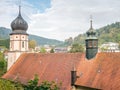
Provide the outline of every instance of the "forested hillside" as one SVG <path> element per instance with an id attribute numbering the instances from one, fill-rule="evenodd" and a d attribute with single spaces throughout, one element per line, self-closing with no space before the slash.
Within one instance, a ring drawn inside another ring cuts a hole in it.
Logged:
<path id="1" fill-rule="evenodd" d="M 42 37 L 35 35 L 30 34 L 29 36 L 29 40 L 35 40 L 37 43 L 37 45 L 44 45 L 48 44 L 49 45 L 58 45 L 64 42 L 58 40 L 52 39 L 50 39 Z M 7 47 L 8 49 L 9 43 L 9 35 L 12 31 L 9 29 L 4 27 L 0 27 L 0 46 L 2 46 L 2 45 Z"/>
<path id="2" fill-rule="evenodd" d="M 10 32 L 11 34 L 11 30 L 7 28 L 3 27 L 0 27 L 0 39 L 8 39 L 9 37 Z"/>
<path id="3" fill-rule="evenodd" d="M 58 45 L 64 42 L 53 39 L 50 39 L 42 37 L 35 35 L 31 35 L 30 33 L 29 38 L 29 40 L 35 40 L 36 41 L 38 45 L 47 45 L 45 44 L 50 45 Z"/>
<path id="4" fill-rule="evenodd" d="M 120 22 L 116 22 L 98 29 L 96 29 L 99 41 L 99 44 L 101 44 L 105 42 L 115 42 L 120 43 Z M 71 45 L 73 43 L 79 43 L 83 45 L 85 44 L 85 42 L 86 34 L 84 33 L 85 34 L 80 34 L 77 36 L 72 40 L 71 38 L 67 39 L 68 40 L 64 43 L 60 41 L 53 39 L 49 39 L 34 35 L 30 35 L 29 38 L 31 40 L 36 40 L 37 44 L 39 45 L 43 45 L 47 44 L 52 45 L 60 45 L 64 46 L 67 45 Z M 4 43 L 6 46 L 7 48 L 9 45 L 9 41 L 8 37 L 9 39 L 9 34 L 11 31 L 12 30 L 2 27 L 0 27 L 0 40 L 2 39 L 2 41 L 0 41 L 0 46 L 1 45 Z M 4 41 L 3 39 L 8 39 Z"/>
<path id="5" fill-rule="evenodd" d="M 105 42 L 115 42 L 120 43 L 120 22 L 115 22 L 117 23 L 113 23 L 111 24 L 98 29 L 96 29 L 99 41 L 99 44 L 101 44 Z M 78 36 L 74 38 L 73 43 L 79 43 L 84 44 L 85 42 L 86 34 L 79 34 Z"/>

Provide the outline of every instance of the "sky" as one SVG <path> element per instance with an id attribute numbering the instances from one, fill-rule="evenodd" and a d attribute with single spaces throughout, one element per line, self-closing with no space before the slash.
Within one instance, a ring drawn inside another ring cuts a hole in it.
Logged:
<path id="1" fill-rule="evenodd" d="M 119 22 L 120 20 L 120 0 L 0 0 L 0 27 L 4 27 L 9 28 L 11 29 L 10 25 L 13 20 L 17 17 L 18 13 L 18 6 L 21 5 L 22 7 L 21 11 L 22 15 L 22 16 L 28 23 L 29 27 L 27 31 L 28 33 L 52 39 L 55 39 L 63 41 L 68 38 L 70 37 L 74 37 L 73 38 L 78 35 L 84 33 L 89 29 L 90 25 L 90 15 L 92 15 L 93 19 L 93 27 L 94 29 L 98 29 L 99 28 L 115 22 Z"/>

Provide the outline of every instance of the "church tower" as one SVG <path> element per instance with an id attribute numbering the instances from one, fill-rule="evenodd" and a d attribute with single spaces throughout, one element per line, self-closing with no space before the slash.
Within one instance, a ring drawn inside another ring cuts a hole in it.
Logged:
<path id="1" fill-rule="evenodd" d="M 22 18 L 21 13 L 21 6 L 19 6 L 19 13 L 16 19 L 12 21 L 11 25 L 12 31 L 12 33 L 10 33 L 10 49 L 8 55 L 8 63 L 7 70 L 13 65 L 21 54 L 28 51 L 28 34 L 26 32 L 28 28 L 28 25 L 26 21 Z"/>
<path id="2" fill-rule="evenodd" d="M 89 60 L 95 57 L 98 51 L 98 38 L 96 36 L 96 31 L 93 29 L 92 24 L 92 18 L 90 21 L 90 28 L 87 32 L 86 35 L 87 33 L 87 37 L 85 41 L 86 41 L 86 58 Z"/>

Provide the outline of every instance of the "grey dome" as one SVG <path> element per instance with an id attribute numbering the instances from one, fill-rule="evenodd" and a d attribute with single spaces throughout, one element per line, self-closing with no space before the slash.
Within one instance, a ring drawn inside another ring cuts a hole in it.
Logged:
<path id="1" fill-rule="evenodd" d="M 92 24 L 92 20 L 90 21 L 91 23 L 90 24 L 90 28 L 87 32 L 87 36 L 89 37 L 92 36 L 90 37 L 95 37 L 96 35 L 96 31 L 93 29 Z"/>
<path id="2" fill-rule="evenodd" d="M 18 30 L 22 30 L 26 31 L 28 29 L 28 25 L 26 21 L 22 18 L 20 10 L 20 6 L 19 8 L 19 14 L 16 19 L 12 21 L 11 26 L 11 27 L 13 31 Z"/>
<path id="3" fill-rule="evenodd" d="M 92 36 L 96 35 L 96 33 L 94 29 L 92 28 L 90 28 L 87 32 L 88 37 L 90 35 L 94 35 Z"/>
<path id="4" fill-rule="evenodd" d="M 96 39 L 97 41 L 96 32 L 93 28 L 92 25 L 92 20 L 90 20 L 90 29 L 86 32 L 87 38 L 86 36 L 86 40 L 90 40 L 91 38 L 91 40 Z"/>

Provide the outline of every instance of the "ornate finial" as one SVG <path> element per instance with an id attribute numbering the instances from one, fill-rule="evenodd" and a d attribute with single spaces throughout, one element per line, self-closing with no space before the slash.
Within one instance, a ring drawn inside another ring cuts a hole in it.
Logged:
<path id="1" fill-rule="evenodd" d="M 93 28 L 92 25 L 92 15 L 90 15 L 90 28 L 92 29 Z"/>
<path id="2" fill-rule="evenodd" d="M 21 15 L 21 0 L 19 0 L 19 15 Z"/>
<path id="3" fill-rule="evenodd" d="M 19 15 L 21 15 L 21 6 L 19 4 Z"/>

